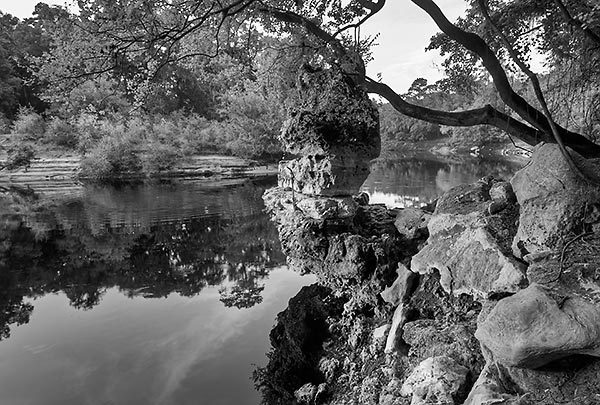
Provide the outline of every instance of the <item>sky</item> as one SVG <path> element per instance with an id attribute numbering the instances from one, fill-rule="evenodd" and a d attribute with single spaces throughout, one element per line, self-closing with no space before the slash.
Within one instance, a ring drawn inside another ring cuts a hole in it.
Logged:
<path id="1" fill-rule="evenodd" d="M 428 44 L 430 37 L 439 31 L 433 22 L 425 12 L 408 0 L 388 0 L 382 11 L 369 20 L 361 31 L 361 36 L 379 33 L 378 46 L 373 49 L 374 60 L 367 68 L 368 75 L 375 79 L 380 72 L 384 82 L 389 85 L 397 92 L 401 93 L 405 92 L 416 78 L 422 77 L 427 79 L 430 83 L 441 78 L 442 74 L 436 66 L 442 61 L 439 55 L 433 51 L 425 52 L 425 48 Z M 30 17 L 38 0 L 0 0 L 0 10 L 22 18 Z M 465 0 L 439 0 L 436 2 L 449 19 L 453 21 L 465 11 Z M 47 0 L 43 2 L 50 4 L 65 5 L 66 0 Z"/>

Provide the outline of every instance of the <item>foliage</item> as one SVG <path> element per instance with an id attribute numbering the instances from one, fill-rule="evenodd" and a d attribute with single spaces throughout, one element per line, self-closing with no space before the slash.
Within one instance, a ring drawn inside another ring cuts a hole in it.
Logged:
<path id="1" fill-rule="evenodd" d="M 81 169 L 80 176 L 99 181 L 103 181 L 110 180 L 124 174 L 141 172 L 142 166 L 133 140 L 124 133 L 116 133 L 100 139 L 97 145 L 90 150 L 84 157 L 81 163 Z"/>
<path id="2" fill-rule="evenodd" d="M 58 117 L 52 117 L 47 124 L 43 138 L 44 142 L 68 149 L 73 150 L 78 146 L 79 141 L 77 132 L 75 127 L 68 122 Z"/>
<path id="3" fill-rule="evenodd" d="M 27 168 L 30 164 L 35 155 L 34 148 L 28 143 L 20 142 L 13 146 L 8 149 L 8 155 L 6 163 L 4 168 L 10 170 L 14 170 L 23 167 Z"/>
<path id="4" fill-rule="evenodd" d="M 12 133 L 17 135 L 21 135 L 21 138 L 25 140 L 36 141 L 41 139 L 44 135 L 46 128 L 45 122 L 41 115 L 36 112 L 32 109 L 27 107 L 21 107 L 13 124 Z"/>

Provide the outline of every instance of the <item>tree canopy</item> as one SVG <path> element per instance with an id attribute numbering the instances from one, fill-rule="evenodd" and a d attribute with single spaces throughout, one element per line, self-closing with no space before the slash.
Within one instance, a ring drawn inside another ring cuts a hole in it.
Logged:
<path id="1" fill-rule="evenodd" d="M 367 76 L 365 68 L 375 39 L 360 37 L 360 28 L 373 14 L 386 12 L 385 0 L 308 0 L 304 1 L 236 0 L 215 1 L 181 0 L 78 0 L 79 15 L 55 13 L 54 19 L 45 16 L 39 29 L 49 32 L 49 49 L 36 59 L 35 77 L 47 84 L 46 100 L 61 101 L 76 94 L 89 77 L 102 77 L 103 81 L 93 81 L 104 103 L 114 94 L 123 94 L 149 110 L 187 107 L 206 114 L 217 114 L 220 107 L 209 103 L 211 97 L 220 97 L 230 89 L 251 88 L 254 93 L 262 91 L 279 92 L 275 97 L 283 101 L 299 67 L 308 64 L 324 67 L 335 65 L 359 85 L 387 100 L 394 109 L 407 116 L 438 125 L 465 127 L 488 125 L 533 145 L 542 141 L 562 144 L 587 157 L 600 156 L 600 147 L 595 141 L 599 126 L 600 7 L 594 0 L 469 0 L 467 13 L 455 23 L 450 22 L 433 0 L 412 0 L 413 5 L 428 14 L 442 32 L 432 38 L 429 49 L 438 50 L 444 57 L 445 78 L 434 85 L 437 92 L 451 94 L 454 101 L 425 102 L 416 95 L 425 85 L 417 80 L 407 95 L 402 95 L 381 81 Z M 537 60 L 544 60 L 542 74 L 534 74 L 529 65 Z M 56 18 L 62 18 L 60 23 L 49 27 Z"/>

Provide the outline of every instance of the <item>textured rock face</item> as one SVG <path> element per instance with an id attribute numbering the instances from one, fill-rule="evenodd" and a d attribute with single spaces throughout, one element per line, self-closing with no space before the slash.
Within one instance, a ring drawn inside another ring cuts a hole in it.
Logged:
<path id="1" fill-rule="evenodd" d="M 342 156 L 322 155 L 308 155 L 300 158 L 279 162 L 278 187 L 288 188 L 300 193 L 331 196 L 347 196 L 357 193 L 369 174 L 369 165 L 368 160 L 351 158 Z"/>
<path id="2" fill-rule="evenodd" d="M 278 185 L 283 188 L 287 188 L 306 194 L 335 196 L 356 194 L 369 173 L 369 161 L 379 156 L 380 150 L 379 118 L 377 109 L 362 88 L 354 84 L 352 80 L 335 69 L 323 70 L 315 70 L 305 67 L 299 76 L 297 83 L 297 98 L 282 129 L 280 138 L 286 151 L 300 157 L 280 163 Z"/>
<path id="3" fill-rule="evenodd" d="M 489 179 L 484 179 L 476 183 L 455 188 L 440 198 L 435 211 L 428 224 L 429 238 L 426 246 L 412 259 L 411 270 L 423 274 L 428 273 L 436 269 L 440 272 L 442 285 L 446 291 L 455 295 L 468 294 L 484 299 L 493 295 L 517 292 L 526 283 L 524 266 L 511 256 L 509 246 L 516 230 L 514 225 L 518 214 L 518 208 L 510 196 L 510 184 Z"/>
<path id="4" fill-rule="evenodd" d="M 297 194 L 277 188 L 266 191 L 264 197 L 265 203 L 277 225 L 283 250 L 291 267 L 301 272 L 310 272 L 318 275 L 320 283 L 340 289 L 353 288 L 369 278 L 377 271 L 392 275 L 402 254 L 402 244 L 393 223 L 395 214 L 382 207 L 360 206 L 353 198 L 330 198 Z M 384 286 L 368 299 L 375 301 Z M 388 281 L 386 277 L 379 282 Z"/>
<path id="5" fill-rule="evenodd" d="M 530 164 L 515 174 L 511 182 L 521 208 L 518 230 L 512 245 L 515 256 L 522 257 L 528 253 L 538 253 L 555 248 L 572 233 L 579 234 L 586 222 L 592 221 L 594 206 L 600 203 L 600 188 L 582 180 L 571 170 L 556 145 L 545 144 L 538 147 L 534 153 Z M 591 163 L 572 151 L 572 156 L 584 173 L 596 178 L 600 172 L 600 162 Z"/>
<path id="6" fill-rule="evenodd" d="M 553 297 L 548 290 L 536 284 L 532 284 L 527 288 L 512 296 L 501 300 L 478 327 L 476 336 L 484 347 L 490 350 L 494 359 L 509 366 L 536 368 L 570 355 L 585 354 L 600 357 L 600 306 L 579 297 Z"/>
<path id="7" fill-rule="evenodd" d="M 444 356 L 438 356 L 429 358 L 420 363 L 407 378 L 401 388 L 401 394 L 404 396 L 412 396 L 411 405 L 439 404 L 456 404 L 461 402 L 459 398 L 464 392 L 468 374 L 468 369 L 462 366 L 452 359 Z"/>
<path id="8" fill-rule="evenodd" d="M 310 68 L 304 68 L 297 80 L 298 97 L 288 119 L 284 124 L 280 138 L 286 150 L 294 154 L 306 156 L 326 155 L 370 160 L 379 156 L 380 150 L 379 119 L 378 111 L 364 90 L 353 83 L 351 79 L 334 69 L 328 70 L 314 70 Z"/>
<path id="9" fill-rule="evenodd" d="M 431 216 L 431 214 L 419 209 L 413 208 L 406 208 L 399 211 L 395 221 L 395 225 L 401 235 L 402 235 L 408 239 L 412 239 L 427 235 L 428 233 L 427 227 Z"/>

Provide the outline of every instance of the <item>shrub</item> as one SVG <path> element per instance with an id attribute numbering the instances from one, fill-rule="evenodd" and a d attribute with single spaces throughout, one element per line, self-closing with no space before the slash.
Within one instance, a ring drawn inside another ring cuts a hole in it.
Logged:
<path id="1" fill-rule="evenodd" d="M 11 120 L 2 112 L 0 112 L 0 134 L 7 134 L 10 132 L 11 124 Z"/>
<path id="2" fill-rule="evenodd" d="M 138 173 L 142 170 L 142 166 L 133 142 L 121 134 L 118 133 L 111 136 L 107 136 L 101 139 L 96 146 L 92 148 L 82 161 L 80 176 L 102 181 L 109 180 L 114 177 L 125 174 Z"/>
<path id="3" fill-rule="evenodd" d="M 18 143 L 9 149 L 8 150 L 8 155 L 6 164 L 5 168 L 9 170 L 13 170 L 22 167 L 28 167 L 34 157 L 35 153 L 33 148 L 31 145 L 24 143 Z"/>
<path id="4" fill-rule="evenodd" d="M 22 107 L 19 111 L 13 126 L 12 133 L 23 136 L 24 140 L 36 141 L 43 137 L 45 133 L 45 128 L 46 126 L 44 120 L 40 114 L 36 113 L 32 108 Z"/>
<path id="5" fill-rule="evenodd" d="M 48 123 L 45 132 L 44 141 L 60 147 L 71 149 L 75 149 L 77 147 L 79 139 L 75 129 L 71 124 L 57 117 L 53 117 Z"/>
<path id="6" fill-rule="evenodd" d="M 179 150 L 173 146 L 161 144 L 154 144 L 149 146 L 148 151 L 143 158 L 142 164 L 144 173 L 151 175 L 159 173 L 163 171 L 171 170 L 179 160 L 181 156 L 181 154 Z"/>

